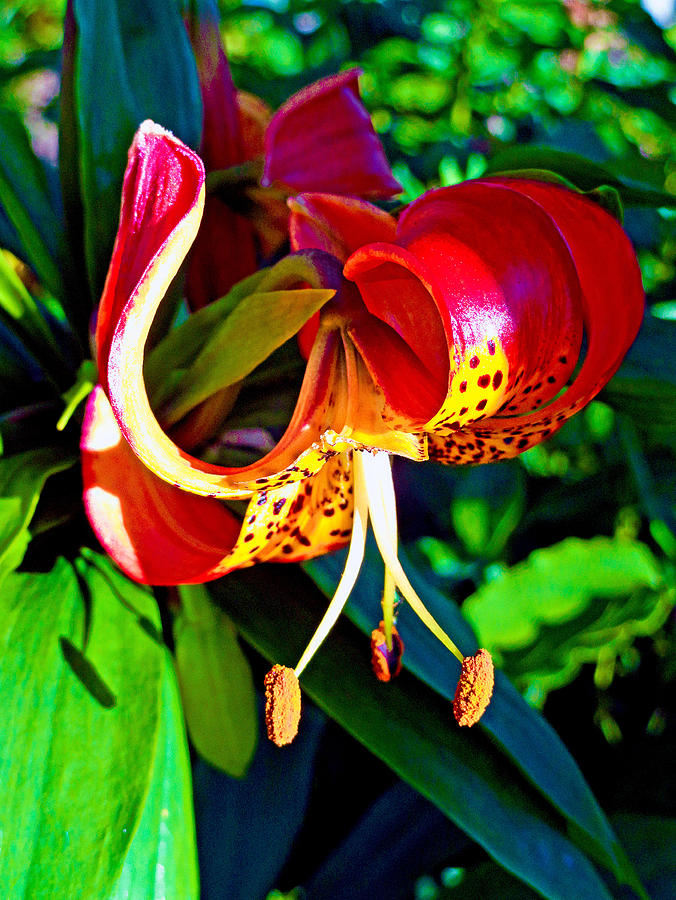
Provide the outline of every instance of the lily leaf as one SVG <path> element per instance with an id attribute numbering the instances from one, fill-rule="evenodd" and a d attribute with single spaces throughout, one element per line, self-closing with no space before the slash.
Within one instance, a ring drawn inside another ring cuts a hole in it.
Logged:
<path id="1" fill-rule="evenodd" d="M 83 884 L 91 897 L 108 897 L 118 877 L 142 811 L 156 751 L 163 672 L 168 656 L 142 622 L 157 630 L 160 622 L 152 595 L 120 575 L 109 562 L 91 553 L 88 559 L 78 558 L 74 564 L 59 558 L 49 572 L 9 574 L 2 585 L 0 623 L 0 687 L 4 701 L 0 740 L 12 752 L 1 755 L 0 774 L 3 796 L 0 806 L 0 830 L 11 851 L 0 868 L 0 895 L 21 900 L 37 897 L 73 897 L 82 895 Z M 64 640 L 81 653 L 89 665 L 85 668 L 73 665 L 74 653 L 63 655 Z M 107 702 L 101 703 L 101 684 L 107 688 Z M 95 673 L 96 686 L 90 685 L 90 674 Z"/>
<path id="2" fill-rule="evenodd" d="M 63 455 L 63 450 L 58 447 L 44 447 L 0 459 L 0 582 L 21 563 L 30 541 L 29 525 L 45 482 L 50 475 L 68 468 L 75 463 L 76 457 Z"/>
<path id="3" fill-rule="evenodd" d="M 478 729 L 467 735 L 454 725 L 449 703 L 410 674 L 403 674 L 394 685 L 376 682 L 369 664 L 368 643 L 344 620 L 337 625 L 303 676 L 303 687 L 315 702 L 422 794 L 426 796 L 504 866 L 549 898 L 568 896 L 600 900 L 611 896 L 592 864 L 562 831 L 560 819 L 497 746 Z M 233 573 L 212 589 L 245 638 L 270 660 L 292 665 L 298 659 L 321 614 L 325 599 L 314 605 L 310 585 L 296 570 L 280 566 L 275 572 L 257 569 Z M 455 687 L 457 671 L 446 689 Z M 504 693 L 503 679 L 499 680 L 498 693 Z M 514 730 L 522 725 L 516 718 Z"/>
<path id="4" fill-rule="evenodd" d="M 634 873 L 598 804 L 575 762 L 554 731 L 539 713 L 527 704 L 506 677 L 498 669 L 494 695 L 479 727 L 487 731 L 512 761 L 547 801 L 571 823 L 573 835 L 578 830 L 585 835 L 584 851 L 596 856 L 616 875 L 619 881 L 636 885 Z M 405 644 L 404 666 L 451 704 L 459 673 L 459 664 L 404 605 L 399 612 L 397 626 Z M 379 602 L 382 591 L 382 566 L 373 542 L 369 541 L 361 575 L 347 607 L 347 614 L 368 635 L 380 616 Z M 455 603 L 425 582 L 407 560 L 405 569 L 429 610 L 446 632 L 451 635 L 465 654 L 474 653 L 478 646 L 470 626 Z M 333 555 L 311 561 L 305 567 L 325 592 L 331 592 L 341 570 L 341 556 Z M 499 859 L 504 866 L 519 875 L 518 870 Z"/>
<path id="5" fill-rule="evenodd" d="M 635 636 L 652 634 L 663 624 L 674 604 L 673 591 L 669 591 L 656 560 L 646 545 L 633 541 L 612 539 L 600 536 L 589 540 L 569 538 L 551 547 L 535 551 L 524 561 L 482 587 L 463 603 L 463 613 L 473 625 L 480 643 L 492 652 L 501 668 L 523 688 L 536 688 L 538 701 L 544 701 L 548 690 L 570 682 L 583 663 L 607 661 L 611 666 L 617 654 L 631 645 Z"/>
<path id="6" fill-rule="evenodd" d="M 183 900 L 198 900 L 200 895 L 198 875 L 190 761 L 178 688 L 168 652 L 165 652 L 160 698 L 160 717 L 155 756 L 150 777 L 150 785 L 138 826 L 133 838 L 119 879 L 108 900 L 125 900 L 129 898 L 174 897 Z"/>
<path id="7" fill-rule="evenodd" d="M 57 205 L 58 201 L 50 189 L 46 173 L 41 162 L 33 154 L 28 136 L 18 114 L 6 109 L 0 109 L 0 199 L 0 205 L 14 232 L 15 242 L 9 245 L 33 269 L 42 283 L 56 296 L 62 296 L 62 286 L 59 262 L 64 229 L 61 212 Z"/>
<path id="8" fill-rule="evenodd" d="M 262 292 L 251 294 L 237 306 L 210 337 L 190 367 L 182 371 L 174 371 L 174 378 L 165 380 L 158 393 L 153 398 L 165 427 L 174 424 L 199 403 L 218 391 L 241 380 L 274 351 L 299 331 L 303 324 L 335 294 L 331 289 L 300 289 Z"/>
<path id="9" fill-rule="evenodd" d="M 188 731 L 192 742 L 200 756 L 213 766 L 235 777 L 243 776 L 251 761 L 257 741 L 257 719 L 255 690 L 250 666 L 238 643 L 235 627 L 222 610 L 214 606 L 203 585 L 184 585 L 178 588 L 182 606 L 174 622 L 174 633 L 176 666 Z"/>
<path id="10" fill-rule="evenodd" d="M 584 157 L 576 154 L 546 147 L 528 146 L 519 146 L 505 149 L 491 158 L 487 166 L 486 174 L 513 174 L 525 170 L 545 170 L 558 174 L 583 190 L 592 191 L 602 186 L 608 186 L 617 190 L 624 204 L 629 205 L 672 208 L 676 207 L 676 196 L 657 189 L 650 185 L 640 184 L 615 175 L 608 167 L 595 163 Z"/>
<path id="11" fill-rule="evenodd" d="M 676 344 L 676 321 L 647 315 L 638 336 L 617 373 L 603 391 L 603 399 L 629 416 L 640 430 L 656 437 L 662 437 L 676 432 L 676 362 L 672 349 Z"/>
<path id="12" fill-rule="evenodd" d="M 85 252 L 92 296 L 98 297 L 102 288 L 118 223 L 121 183 L 127 160 L 127 150 L 140 123 L 148 117 L 171 131 L 188 145 L 196 149 L 200 142 L 202 110 L 196 67 L 178 5 L 160 0 L 148 0 L 141 5 L 130 0 L 74 0 L 73 8 L 77 32 L 73 90 L 75 100 L 81 198 L 83 203 Z"/>

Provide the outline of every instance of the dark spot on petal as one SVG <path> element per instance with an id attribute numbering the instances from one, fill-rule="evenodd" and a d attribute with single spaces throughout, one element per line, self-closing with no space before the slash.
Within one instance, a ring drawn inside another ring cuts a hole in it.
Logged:
<path id="1" fill-rule="evenodd" d="M 460 392 L 465 392 L 467 389 L 467 381 L 462 381 L 459 387 Z"/>
<path id="2" fill-rule="evenodd" d="M 275 515 L 278 515 L 285 504 L 286 500 L 283 498 L 274 502 L 273 507 L 273 511 Z"/>
<path id="3" fill-rule="evenodd" d="M 465 415 L 468 411 L 468 407 L 462 407 L 460 411 L 460 415 Z"/>
<path id="4" fill-rule="evenodd" d="M 254 537 L 255 536 L 251 533 L 245 534 L 244 541 L 247 542 L 251 541 Z"/>
<path id="5" fill-rule="evenodd" d="M 477 382 L 480 388 L 487 388 L 490 383 L 490 375 L 486 374 L 481 376 L 480 376 Z"/>
<path id="6" fill-rule="evenodd" d="M 559 362 L 563 365 L 567 364 L 567 357 L 564 355 L 563 355 L 559 357 Z"/>
<path id="7" fill-rule="evenodd" d="M 547 377 L 547 382 L 550 384 L 552 384 L 556 382 L 556 378 L 555 377 L 550 375 L 550 376 Z"/>
<path id="8" fill-rule="evenodd" d="M 480 362 L 480 361 L 479 357 L 475 355 L 470 359 L 469 364 L 470 368 L 474 369 L 478 367 Z"/>
<path id="9" fill-rule="evenodd" d="M 522 449 L 529 445 L 529 440 L 526 438 L 522 438 L 516 444 L 517 448 Z"/>
<path id="10" fill-rule="evenodd" d="M 499 370 L 494 373 L 492 382 L 494 390 L 497 390 L 502 382 L 503 378 L 503 373 Z"/>
<path id="11" fill-rule="evenodd" d="M 487 342 L 488 351 L 490 355 L 494 355 L 495 353 L 495 343 L 492 339 Z"/>
<path id="12" fill-rule="evenodd" d="M 487 405 L 487 401 L 488 400 L 484 399 L 477 404 L 476 409 L 479 411 L 484 409 Z"/>

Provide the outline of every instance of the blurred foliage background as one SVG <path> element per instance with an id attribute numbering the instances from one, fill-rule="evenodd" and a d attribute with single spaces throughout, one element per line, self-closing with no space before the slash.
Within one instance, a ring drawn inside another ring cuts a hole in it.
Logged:
<path id="1" fill-rule="evenodd" d="M 668 860 L 676 806 L 676 647 L 673 615 L 676 554 L 676 296 L 673 289 L 676 254 L 676 14 L 668 2 L 649 10 L 636 0 L 384 0 L 251 0 L 243 3 L 221 0 L 224 37 L 237 86 L 261 96 L 274 108 L 309 81 L 354 64 L 363 68 L 362 93 L 408 201 L 430 187 L 476 177 L 531 147 L 584 156 L 636 191 L 665 192 L 664 206 L 628 203 L 624 222 L 638 252 L 650 309 L 641 343 L 604 394 L 551 441 L 501 465 L 459 470 L 397 463 L 402 539 L 413 562 L 431 583 L 460 602 L 479 637 L 530 702 L 543 709 L 571 751 L 625 840 L 652 826 Z M 38 155 L 55 166 L 63 0 L 28 0 L 0 4 L 0 105 L 20 111 Z M 316 791 L 298 844 L 279 883 L 290 888 L 308 876 L 301 861 L 319 821 L 327 828 L 324 852 L 341 845 L 332 865 L 337 872 L 350 858 L 345 836 L 361 820 L 362 847 L 369 842 L 368 816 L 386 815 L 369 807 L 380 789 L 397 790 L 389 774 L 335 726 L 328 725 L 332 750 L 319 757 Z M 531 896 L 472 847 L 448 834 L 444 840 L 461 848 L 454 856 L 418 859 L 431 873 L 411 887 L 419 898 Z M 656 896 L 669 897 L 663 862 L 651 872 L 651 853 L 639 847 L 634 857 Z M 334 806 L 356 768 L 362 773 L 363 797 L 338 816 Z M 395 801 L 421 822 L 433 814 L 408 795 Z M 197 791 L 205 807 L 212 777 L 197 772 Z M 585 163 L 576 157 L 560 157 L 583 176 Z M 326 826 L 326 807 L 334 809 L 330 826 Z M 440 821 L 428 825 L 439 838 Z"/>

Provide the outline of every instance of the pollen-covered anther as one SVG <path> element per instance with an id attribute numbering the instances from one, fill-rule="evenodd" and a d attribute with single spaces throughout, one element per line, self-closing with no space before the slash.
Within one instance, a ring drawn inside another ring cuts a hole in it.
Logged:
<path id="1" fill-rule="evenodd" d="M 268 738 L 279 747 L 283 746 L 293 741 L 298 731 L 301 709 L 301 696 L 298 678 L 294 670 L 276 663 L 264 678 L 266 701 L 265 718 Z"/>
<path id="2" fill-rule="evenodd" d="M 474 656 L 468 656 L 463 659 L 460 678 L 456 690 L 453 703 L 454 716 L 460 726 L 471 726 L 478 722 L 490 702 L 494 686 L 494 668 L 492 658 L 489 652 L 480 648 Z"/>
<path id="3" fill-rule="evenodd" d="M 397 631 L 396 627 L 392 626 L 392 632 L 391 637 L 392 647 L 388 650 L 385 632 L 385 622 L 381 621 L 379 627 L 373 630 L 371 637 L 372 668 L 379 681 L 386 682 L 398 675 L 401 670 L 401 660 L 404 650 L 404 644 Z"/>

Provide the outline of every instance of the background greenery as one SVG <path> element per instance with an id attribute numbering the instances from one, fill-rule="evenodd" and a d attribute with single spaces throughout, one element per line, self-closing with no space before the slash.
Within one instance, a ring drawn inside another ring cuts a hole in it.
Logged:
<path id="1" fill-rule="evenodd" d="M 455 0 L 444 2 L 270 2 L 222 3 L 223 32 L 237 86 L 264 97 L 273 108 L 308 81 L 352 64 L 363 67 L 362 94 L 409 200 L 428 187 L 507 168 L 536 166 L 555 169 L 585 188 L 602 182 L 618 188 L 625 204 L 625 224 L 639 254 L 650 310 L 640 339 L 603 396 L 546 443 L 502 465 L 457 470 L 396 462 L 401 534 L 410 562 L 435 603 L 457 602 L 479 638 L 530 704 L 541 710 L 574 756 L 653 898 L 672 898 L 676 869 L 676 656 L 674 602 L 676 551 L 676 300 L 673 289 L 676 248 L 676 25 L 657 25 L 638 2 Z M 399 739 L 350 719 L 355 629 L 345 624 L 308 676 L 307 689 L 330 718 L 310 705 L 299 740 L 282 760 L 262 741 L 243 781 L 218 773 L 193 754 L 195 805 L 203 896 L 254 900 L 274 888 L 315 898 L 506 898 L 536 895 L 496 864 L 517 812 L 530 815 L 531 807 L 509 787 L 521 774 L 496 761 L 492 737 L 473 748 L 505 787 L 485 832 L 504 832 L 475 844 L 467 835 L 476 826 L 452 805 L 467 784 L 472 761 L 457 757 L 458 781 L 428 801 L 432 789 L 417 773 L 430 734 L 411 711 L 422 704 L 418 677 L 437 689 L 435 651 L 412 658 L 412 672 L 392 702 L 393 722 L 409 717 L 410 730 Z M 15 733 L 4 736 L 6 748 L 26 738 L 35 713 L 18 686 L 28 658 L 17 652 L 17 635 L 32 634 L 37 647 L 57 635 L 68 641 L 58 658 L 44 657 L 36 697 L 63 689 L 59 665 L 79 671 L 106 709 L 106 682 L 117 683 L 116 704 L 139 690 L 127 668 L 109 668 L 109 642 L 133 654 L 171 713 L 170 724 L 154 710 L 131 709 L 125 755 L 149 758 L 146 783 L 174 784 L 172 816 L 190 822 L 181 760 L 163 777 L 162 751 L 180 727 L 176 693 L 151 604 L 96 555 L 36 576 L 11 575 L 3 590 L 25 602 L 6 613 L 3 695 L 16 698 Z M 9 136 L 8 110 L 20 114 L 50 184 L 56 180 L 59 73 L 64 2 L 27 1 L 0 5 L 0 127 Z M 257 676 L 267 667 L 262 656 L 274 654 L 274 616 L 294 614 L 301 645 L 306 605 L 314 604 L 314 583 L 329 591 L 341 559 L 326 559 L 296 571 L 241 573 L 217 588 L 219 599 L 250 645 L 246 653 Z M 46 480 L 59 500 L 73 488 L 34 450 L 2 471 L 6 483 L 27 482 L 18 526 L 4 542 L 0 564 L 12 569 L 37 529 L 34 510 Z M 147 896 L 142 866 L 168 860 L 152 810 L 146 807 L 114 895 Z M 45 889 L 54 832 L 36 817 L 32 836 L 48 835 L 37 863 L 25 846 L 23 896 Z M 368 565 L 348 612 L 356 627 L 368 631 L 377 612 L 377 565 Z M 103 637 L 81 621 L 82 584 L 103 584 Z M 2 821 L 10 824 L 34 803 L 3 752 L 15 805 L 6 805 Z M 101 823 L 137 814 L 116 805 L 115 779 L 101 764 L 111 792 L 96 803 Z M 120 732 L 84 715 L 77 728 L 115 746 Z M 69 778 L 92 777 L 91 758 L 68 757 Z M 173 888 L 177 897 L 195 891 L 188 862 Z M 544 896 L 571 898 L 570 887 L 553 879 Z M 65 599 L 47 615 L 39 601 L 48 593 Z M 503 746 L 511 739 L 507 725 L 488 721 Z M 565 816 L 565 801 L 550 784 L 546 795 Z M 230 626 L 215 620 L 211 629 L 226 644 Z M 54 746 L 65 756 L 71 719 Z M 635 896 L 608 880 L 610 896 Z M 266 579 L 281 592 L 264 602 Z M 130 627 L 139 617 L 146 623 L 143 635 Z M 476 785 L 465 803 L 484 797 Z M 125 597 L 126 616 L 111 598 Z M 546 828 L 560 827 L 550 810 Z M 2 370 L 8 392 L 13 371 Z M 85 841 L 82 858 L 95 851 Z"/>

